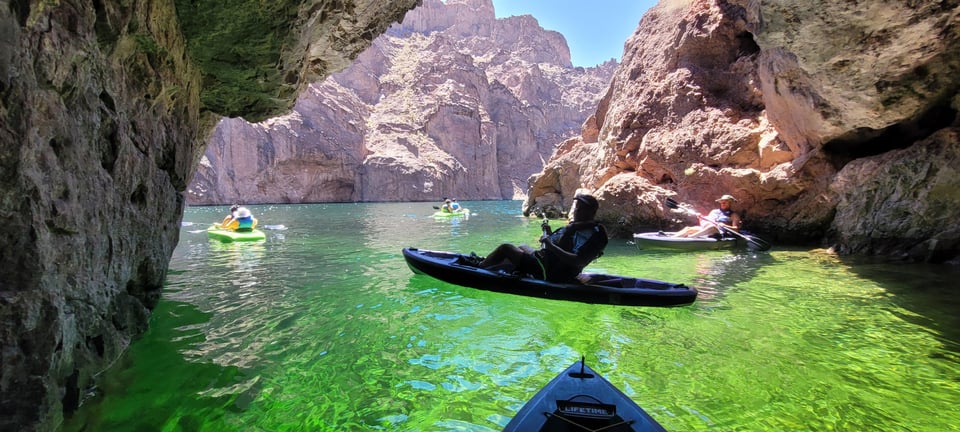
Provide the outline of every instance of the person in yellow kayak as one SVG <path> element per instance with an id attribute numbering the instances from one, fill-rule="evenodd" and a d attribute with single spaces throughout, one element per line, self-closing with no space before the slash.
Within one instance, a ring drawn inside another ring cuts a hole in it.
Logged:
<path id="1" fill-rule="evenodd" d="M 227 216 L 225 216 L 223 220 L 217 225 L 220 227 L 225 227 L 233 221 L 236 216 L 237 210 L 241 207 L 237 204 L 231 205 L 231 207 Z"/>
<path id="2" fill-rule="evenodd" d="M 258 221 L 247 208 L 236 206 L 237 207 L 235 211 L 231 207 L 231 215 L 224 219 L 224 222 L 220 224 L 222 229 L 233 230 L 239 232 L 248 232 L 253 230 L 257 226 Z"/>

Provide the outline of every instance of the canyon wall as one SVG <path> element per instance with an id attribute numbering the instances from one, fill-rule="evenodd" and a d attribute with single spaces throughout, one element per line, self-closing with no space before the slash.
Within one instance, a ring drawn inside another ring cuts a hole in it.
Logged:
<path id="1" fill-rule="evenodd" d="M 53 430 L 61 423 L 64 413 L 76 408 L 95 383 L 94 377 L 109 366 L 144 329 L 160 295 L 168 263 L 179 236 L 185 191 L 204 150 L 206 140 L 220 115 L 262 119 L 286 113 L 307 82 L 322 78 L 344 67 L 392 23 L 400 20 L 417 1 L 348 0 L 339 2 L 299 1 L 207 1 L 134 0 L 96 1 L 0 1 L 0 216 L 0 345 L 0 430 Z"/>
<path id="2" fill-rule="evenodd" d="M 617 65 L 614 61 L 590 68 L 573 68 L 565 39 L 557 32 L 545 30 L 530 15 L 496 19 L 491 0 L 425 1 L 382 35 L 345 70 L 302 92 L 291 114 L 253 124 L 239 118 L 223 119 L 216 129 L 187 192 L 188 204 L 277 203 L 384 201 L 437 201 L 447 196 L 463 199 L 509 199 L 525 197 L 528 177 L 541 170 L 557 143 L 579 134 L 581 122 L 595 109 Z"/>

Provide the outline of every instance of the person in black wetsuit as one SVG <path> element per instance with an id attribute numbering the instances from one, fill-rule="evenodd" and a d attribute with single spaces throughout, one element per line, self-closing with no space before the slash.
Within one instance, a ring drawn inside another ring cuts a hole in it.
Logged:
<path id="1" fill-rule="evenodd" d="M 603 226 L 593 220 L 600 205 L 594 196 L 583 194 L 577 194 L 571 209 L 571 223 L 553 232 L 545 219 L 542 225 L 545 234 L 541 237 L 541 249 L 535 250 L 525 245 L 521 246 L 505 243 L 497 247 L 480 263 L 478 267 L 489 268 L 510 263 L 519 274 L 527 274 L 535 278 L 555 282 L 572 282 L 579 275 L 583 268 L 601 255 L 608 241 L 608 236 Z"/>

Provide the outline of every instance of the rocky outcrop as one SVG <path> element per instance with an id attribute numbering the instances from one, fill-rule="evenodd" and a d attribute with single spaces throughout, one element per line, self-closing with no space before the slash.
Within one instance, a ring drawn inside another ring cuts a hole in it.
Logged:
<path id="1" fill-rule="evenodd" d="M 675 226 L 693 221 L 676 219 L 661 203 L 666 196 L 709 207 L 717 196 L 728 193 L 738 197 L 747 228 L 770 238 L 790 242 L 821 242 L 845 253 L 873 253 L 921 260 L 942 261 L 958 257 L 960 203 L 957 150 L 960 52 L 954 48 L 960 37 L 960 13 L 955 3 L 912 5 L 891 1 L 849 2 L 787 2 L 675 0 L 662 1 L 648 12 L 627 44 L 622 62 L 600 107 L 584 126 L 581 136 L 563 144 L 542 172 L 533 177 L 525 212 L 557 212 L 567 207 L 576 188 L 590 189 L 603 198 L 601 215 L 614 231 L 623 234 L 668 222 Z"/>
<path id="2" fill-rule="evenodd" d="M 5 1 L 0 7 L 0 210 L 4 220 L 0 230 L 0 430 L 53 430 L 66 412 L 76 408 L 99 372 L 109 366 L 144 329 L 160 294 L 168 263 L 178 238 L 186 187 L 203 152 L 205 140 L 219 115 L 242 115 L 259 119 L 285 112 L 308 79 L 325 76 L 346 64 L 417 1 L 411 0 L 387 2 L 356 0 L 342 2 L 280 1 L 253 4 L 206 1 L 77 1 Z"/>
<path id="3" fill-rule="evenodd" d="M 430 201 L 453 195 L 462 199 L 508 199 L 525 195 L 528 177 L 539 170 L 554 151 L 554 144 L 578 134 L 582 120 L 594 110 L 616 67 L 615 61 L 591 68 L 572 68 L 567 43 L 561 34 L 543 29 L 531 15 L 496 20 L 491 0 L 427 0 L 381 36 L 350 67 L 301 93 L 292 114 L 254 124 L 235 118 L 220 122 L 186 195 L 190 204 L 392 201 Z"/>

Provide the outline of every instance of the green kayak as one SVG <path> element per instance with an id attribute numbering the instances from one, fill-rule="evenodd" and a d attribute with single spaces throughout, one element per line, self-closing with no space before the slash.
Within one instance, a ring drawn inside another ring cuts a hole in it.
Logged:
<path id="1" fill-rule="evenodd" d="M 469 216 L 470 210 L 466 208 L 461 209 L 461 210 L 453 212 L 437 211 L 432 215 L 439 218 L 444 217 L 452 217 Z"/>
<path id="2" fill-rule="evenodd" d="M 212 225 L 207 231 L 210 238 L 222 241 L 223 242 L 260 241 L 265 240 L 266 236 L 264 232 L 256 229 L 251 230 L 253 231 L 242 232 L 220 229 L 216 225 Z"/>

